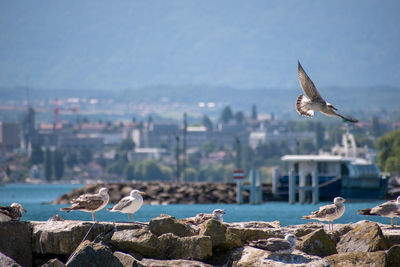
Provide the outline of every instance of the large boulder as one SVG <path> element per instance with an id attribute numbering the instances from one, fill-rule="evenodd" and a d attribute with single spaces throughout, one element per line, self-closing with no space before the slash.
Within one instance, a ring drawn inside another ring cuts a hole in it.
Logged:
<path id="1" fill-rule="evenodd" d="M 183 222 L 178 220 L 174 217 L 169 215 L 162 214 L 157 217 L 150 220 L 149 224 L 149 228 L 152 233 L 158 236 L 159 236 L 166 233 L 171 233 L 180 237 L 189 236 L 193 236 L 197 234 L 197 232 L 194 228 L 187 224 Z"/>
<path id="2" fill-rule="evenodd" d="M 160 247 L 161 249 L 159 253 L 162 252 L 166 259 L 189 259 L 202 260 L 212 255 L 212 245 L 211 238 L 207 236 L 179 237 L 171 233 L 167 233 L 159 237 L 160 241 Z"/>
<path id="3" fill-rule="evenodd" d="M 367 221 L 361 221 L 355 225 L 354 229 L 350 231 L 341 238 L 337 245 L 337 250 L 339 253 L 354 252 L 371 252 L 381 250 L 387 250 L 390 246 L 389 242 L 382 233 L 381 229 L 376 223 Z"/>
<path id="4" fill-rule="evenodd" d="M 7 256 L 0 252 L 0 266 L 17 267 L 21 267 L 21 265 L 19 264 L 11 258 Z"/>
<path id="5" fill-rule="evenodd" d="M 65 264 L 56 258 L 54 259 L 49 260 L 44 264 L 40 266 L 42 267 L 65 267 Z"/>
<path id="6" fill-rule="evenodd" d="M 160 241 L 158 237 L 152 233 L 147 229 L 136 229 L 134 230 L 125 230 L 114 232 L 111 238 L 110 243 L 116 250 L 126 252 L 126 253 L 135 252 L 139 253 L 145 257 L 156 258 L 162 258 L 163 255 L 160 252 Z"/>
<path id="7" fill-rule="evenodd" d="M 199 261 L 191 260 L 181 260 L 183 259 L 177 260 L 167 260 L 147 259 L 143 259 L 142 262 L 146 267 L 211 267 L 213 266 Z"/>
<path id="8" fill-rule="evenodd" d="M 389 267 L 394 266 L 392 267 L 399 266 L 400 264 L 400 246 L 392 246 L 387 252 L 387 266 Z"/>
<path id="9" fill-rule="evenodd" d="M 303 237 L 301 241 L 297 243 L 296 248 L 310 255 L 314 255 L 318 256 L 323 257 L 337 253 L 336 248 L 336 244 L 332 241 L 330 237 L 323 229 L 319 229 Z"/>
<path id="10" fill-rule="evenodd" d="M 123 266 L 119 259 L 115 256 L 113 254 L 110 249 L 106 246 L 100 243 L 95 243 L 88 240 L 82 242 L 75 251 L 73 256 L 69 260 L 65 265 L 69 267 L 92 266 L 98 266 L 119 267 L 123 267 Z"/>
<path id="11" fill-rule="evenodd" d="M 336 254 L 326 257 L 325 260 L 328 261 L 331 267 L 344 267 L 342 266 L 351 267 L 367 266 L 372 267 L 386 267 L 386 253 L 383 251 L 378 251 L 374 252 L 351 252 L 339 254 Z"/>
<path id="12" fill-rule="evenodd" d="M 273 267 L 278 266 L 286 266 L 290 265 L 296 266 L 297 264 L 301 266 L 320 267 L 327 266 L 327 262 L 320 258 L 320 257 L 308 255 L 299 251 L 295 251 L 290 254 L 271 254 L 270 252 L 260 249 L 248 246 L 244 246 L 246 247 L 237 249 L 237 253 L 239 253 L 239 259 L 234 261 L 233 266 L 242 267 L 250 267 L 269 266 Z"/>
<path id="13" fill-rule="evenodd" d="M 118 259 L 124 267 L 144 267 L 146 266 L 132 256 L 128 254 L 117 251 L 113 253 L 114 256 L 118 258 Z"/>
<path id="14" fill-rule="evenodd" d="M 31 228 L 30 224 L 27 222 L 21 222 L 9 221 L 7 222 L 0 222 L 0 252 L 13 259 L 19 264 L 23 266 L 32 266 Z"/>
<path id="15" fill-rule="evenodd" d="M 230 230 L 227 226 L 220 222 L 212 219 L 207 221 L 200 225 L 200 231 L 199 236 L 208 236 L 211 238 L 212 244 L 213 249 L 217 248 L 224 249 L 228 249 L 237 247 L 241 246 L 241 240 L 239 236 Z"/>

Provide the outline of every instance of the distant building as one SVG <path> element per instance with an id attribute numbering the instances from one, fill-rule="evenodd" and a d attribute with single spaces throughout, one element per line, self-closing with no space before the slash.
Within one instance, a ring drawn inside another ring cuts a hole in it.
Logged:
<path id="1" fill-rule="evenodd" d="M 187 147 L 199 147 L 203 145 L 205 143 L 209 141 L 210 137 L 210 133 L 208 132 L 206 127 L 202 125 L 198 125 L 200 126 L 188 126 L 187 129 Z"/>
<path id="2" fill-rule="evenodd" d="M 249 145 L 252 149 L 256 149 L 258 146 L 263 145 L 266 143 L 267 139 L 267 135 L 266 131 L 252 131 L 254 132 L 250 132 L 249 139 Z"/>
<path id="3" fill-rule="evenodd" d="M 104 144 L 104 139 L 100 137 L 95 137 L 84 135 L 72 135 L 68 136 L 60 136 L 58 140 L 58 146 L 61 150 L 65 151 L 76 152 L 80 151 L 84 149 L 88 149 L 94 152 L 99 152 L 103 150 Z"/>
<path id="4" fill-rule="evenodd" d="M 129 161 L 133 161 L 150 160 L 159 160 L 160 158 L 168 155 L 168 152 L 163 148 L 135 148 L 135 150 L 133 151 L 128 152 L 127 156 Z"/>
<path id="5" fill-rule="evenodd" d="M 142 133 L 142 138 L 140 138 L 141 143 L 139 147 L 159 147 L 163 144 L 172 149 L 176 144 L 175 138 L 179 133 L 179 128 L 177 124 L 169 123 L 149 123 L 145 128 Z"/>
<path id="6" fill-rule="evenodd" d="M 21 143 L 20 136 L 20 128 L 19 123 L 11 122 L 0 122 L 0 142 L 5 149 L 9 151 L 19 148 L 20 148 Z"/>

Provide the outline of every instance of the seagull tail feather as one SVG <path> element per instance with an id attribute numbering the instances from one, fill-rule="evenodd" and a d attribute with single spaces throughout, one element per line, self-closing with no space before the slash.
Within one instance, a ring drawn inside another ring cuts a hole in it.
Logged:
<path id="1" fill-rule="evenodd" d="M 308 110 L 310 109 L 305 108 L 305 106 L 309 101 L 307 97 L 302 94 L 300 94 L 297 99 L 296 104 L 296 109 L 299 114 L 300 115 L 309 117 L 313 117 L 314 113 L 313 110 Z"/>
<path id="2" fill-rule="evenodd" d="M 60 208 L 60 211 L 65 211 L 68 212 L 66 213 L 71 212 L 72 208 L 70 207 L 66 207 L 64 208 Z"/>

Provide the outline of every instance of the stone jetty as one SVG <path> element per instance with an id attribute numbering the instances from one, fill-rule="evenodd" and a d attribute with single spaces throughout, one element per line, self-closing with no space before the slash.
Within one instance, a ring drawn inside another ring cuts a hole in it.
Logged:
<path id="1" fill-rule="evenodd" d="M 69 204 L 71 200 L 85 193 L 97 193 L 101 187 L 106 187 L 109 189 L 110 203 L 116 203 L 122 198 L 128 195 L 133 188 L 147 193 L 144 198 L 144 202 L 150 204 L 195 204 L 218 203 L 236 203 L 236 183 L 225 183 L 195 182 L 185 183 L 150 181 L 148 182 L 116 183 L 104 183 L 87 185 L 79 189 L 75 189 L 71 192 L 61 196 L 52 202 L 52 204 Z M 270 186 L 265 185 L 263 189 L 264 194 L 263 199 L 266 200 L 272 197 Z M 249 196 L 249 191 L 243 191 L 244 202 L 248 202 Z"/>
<path id="2" fill-rule="evenodd" d="M 168 215 L 160 215 L 146 223 L 119 223 L 53 220 L 49 221 L 0 222 L 0 266 L 161 266 L 285 266 L 289 264 L 293 266 L 399 266 L 400 260 L 400 227 L 392 228 L 388 225 L 366 221 L 362 221 L 352 224 L 335 224 L 334 232 L 328 232 L 326 224 L 314 222 L 306 224 L 282 227 L 278 221 L 270 222 L 255 221 L 251 222 L 222 223 L 211 219 L 196 227 Z M 272 237 L 282 238 L 289 233 L 296 235 L 299 239 L 295 250 L 289 254 L 274 254 L 253 245 L 267 240 Z"/>

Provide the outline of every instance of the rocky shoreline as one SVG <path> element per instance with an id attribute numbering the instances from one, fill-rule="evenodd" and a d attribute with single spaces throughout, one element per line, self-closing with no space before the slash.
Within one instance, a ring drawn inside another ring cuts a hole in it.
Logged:
<path id="1" fill-rule="evenodd" d="M 352 224 L 335 224 L 333 232 L 328 232 L 326 223 L 312 223 L 282 227 L 279 222 L 254 222 L 222 223 L 210 219 L 197 227 L 168 215 L 160 215 L 146 223 L 119 223 L 52 220 L 44 222 L 35 221 L 17 222 L 0 222 L 0 266 L 202 266 L 284 266 L 288 264 L 295 266 L 397 266 L 400 262 L 400 228 L 392 228 L 388 225 L 367 221 L 362 221 Z M 259 244 L 272 237 L 282 238 L 290 232 L 299 238 L 295 250 L 289 254 L 275 254 L 254 245 L 254 240 Z"/>
<path id="2" fill-rule="evenodd" d="M 69 204 L 71 200 L 85 193 L 97 193 L 101 187 L 107 187 L 109 190 L 110 199 L 109 203 L 116 203 L 122 198 L 129 195 L 131 189 L 137 189 L 146 193 L 144 197 L 144 203 L 151 204 L 196 204 L 219 203 L 236 203 L 236 183 L 221 183 L 199 182 L 182 183 L 172 182 L 164 182 L 152 181 L 149 182 L 115 183 L 109 183 L 91 184 L 79 189 L 75 189 L 69 193 L 62 195 L 51 203 L 54 204 Z M 271 190 L 269 185 L 263 185 L 263 199 L 267 200 L 272 198 Z M 244 202 L 248 202 L 249 198 L 249 192 L 244 190 L 243 195 Z"/>

